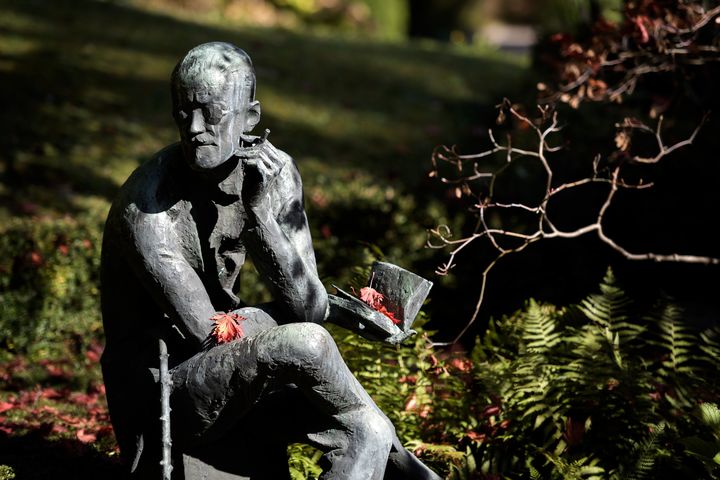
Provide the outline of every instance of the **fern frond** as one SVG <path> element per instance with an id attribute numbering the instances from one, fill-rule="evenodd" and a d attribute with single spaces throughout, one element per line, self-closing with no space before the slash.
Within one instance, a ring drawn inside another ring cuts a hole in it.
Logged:
<path id="1" fill-rule="evenodd" d="M 635 445 L 627 457 L 635 461 L 630 465 L 621 467 L 614 477 L 620 480 L 646 480 L 651 478 L 656 461 L 659 455 L 659 441 L 665 429 L 665 423 L 652 427 L 652 429 L 647 437 Z"/>
<path id="2" fill-rule="evenodd" d="M 583 457 L 573 461 L 568 461 L 557 455 L 543 452 L 545 457 L 554 467 L 553 478 L 557 478 L 565 480 L 601 480 L 601 475 L 606 472 L 603 468 L 597 465 L 597 459 L 591 459 L 588 457 Z"/>
<path id="3" fill-rule="evenodd" d="M 682 311 L 672 303 L 666 302 L 661 308 L 660 314 L 657 320 L 658 331 L 655 339 L 649 340 L 651 344 L 658 346 L 666 350 L 667 354 L 667 358 L 662 362 L 663 368 L 667 371 L 677 373 L 681 372 L 688 373 L 694 373 L 689 364 L 696 346 L 698 340 L 697 336 L 691 333 L 682 318 Z"/>
<path id="4" fill-rule="evenodd" d="M 656 373 L 664 383 L 672 386 L 674 391 L 673 396 L 666 399 L 677 408 L 684 408 L 692 406 L 694 402 L 691 387 L 699 379 L 698 346 L 699 337 L 683 315 L 683 311 L 668 299 L 664 298 L 654 307 L 652 312 L 645 318 L 649 326 L 649 333 L 648 344 L 658 349 L 660 360 Z"/>
<path id="5" fill-rule="evenodd" d="M 528 470 L 529 475 L 532 480 L 542 480 L 542 476 L 540 472 L 534 467 L 530 461 L 527 461 L 526 466 Z"/>
<path id="6" fill-rule="evenodd" d="M 318 478 L 322 473 L 322 469 L 319 464 L 323 452 L 311 446 L 303 444 L 292 444 L 288 446 L 288 463 L 290 476 L 292 480 L 313 480 Z"/>
<path id="7" fill-rule="evenodd" d="M 528 353 L 543 353 L 547 352 L 559 344 L 562 339 L 561 333 L 557 331 L 556 312 L 554 307 L 546 305 L 542 306 L 531 300 L 524 318 L 524 322 L 522 336 L 526 349 Z"/>
<path id="8" fill-rule="evenodd" d="M 613 335 L 617 334 L 619 343 L 625 344 L 632 341 L 644 332 L 644 326 L 638 322 L 633 320 L 630 315 L 633 305 L 632 301 L 618 285 L 611 268 L 609 268 L 600 286 L 601 293 L 591 295 L 580 302 L 579 309 L 590 320 L 601 327 L 609 329 Z"/>
<path id="9" fill-rule="evenodd" d="M 703 355 L 699 355 L 699 359 L 701 363 L 711 375 L 716 376 L 719 371 L 718 359 L 720 359 L 720 327 L 716 326 L 713 326 L 699 333 L 700 343 L 699 348 Z"/>
<path id="10" fill-rule="evenodd" d="M 699 417 L 701 422 L 712 430 L 715 436 L 720 440 L 720 409 L 715 403 L 703 403 L 698 406 L 699 412 Z"/>

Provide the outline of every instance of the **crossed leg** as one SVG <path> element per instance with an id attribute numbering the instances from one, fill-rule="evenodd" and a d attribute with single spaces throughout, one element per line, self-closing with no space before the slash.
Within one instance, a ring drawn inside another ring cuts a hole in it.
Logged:
<path id="1" fill-rule="evenodd" d="M 435 480 L 441 479 L 403 447 L 390 420 L 384 415 L 347 367 L 333 339 L 324 327 L 310 323 L 295 323 L 278 326 L 272 317 L 272 304 L 258 308 L 249 307 L 236 311 L 248 320 L 242 322 L 246 336 L 242 340 L 221 345 L 196 355 L 174 369 L 172 402 L 176 428 L 174 436 L 190 445 L 201 445 L 227 438 L 232 439 L 238 426 L 252 419 L 256 425 L 247 431 L 270 431 L 277 444 L 284 446 L 291 442 L 309 442 L 324 451 L 325 468 L 324 479 L 402 479 Z"/>
<path id="2" fill-rule="evenodd" d="M 264 398 L 294 385 L 320 415 L 328 417 L 317 430 L 306 432 L 308 440 L 323 449 L 329 467 L 322 478 L 382 480 L 394 435 L 392 427 L 346 367 L 331 336 L 322 326 L 308 323 L 298 323 L 274 327 L 248 336 L 242 340 L 220 345 L 193 357 L 174 369 L 172 403 L 176 439 L 187 445 L 199 445 L 217 440 L 229 432 Z"/>

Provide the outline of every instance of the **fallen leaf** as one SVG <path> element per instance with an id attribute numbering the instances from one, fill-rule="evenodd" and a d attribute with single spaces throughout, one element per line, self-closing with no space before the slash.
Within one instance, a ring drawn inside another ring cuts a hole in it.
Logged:
<path id="1" fill-rule="evenodd" d="M 57 415 L 57 418 L 65 423 L 69 424 L 70 425 L 76 425 L 83 424 L 84 420 L 83 419 L 65 415 Z"/>
<path id="2" fill-rule="evenodd" d="M 88 394 L 75 392 L 70 397 L 70 401 L 76 405 L 87 406 L 93 405 L 97 403 L 98 398 L 97 394 Z"/>
<path id="3" fill-rule="evenodd" d="M 417 408 L 417 400 L 415 395 L 412 395 L 406 403 L 404 409 L 406 411 L 412 411 Z"/>
<path id="4" fill-rule="evenodd" d="M 14 404 L 7 402 L 0 402 L 0 413 L 2 413 L 13 408 L 14 408 Z"/>
<path id="5" fill-rule="evenodd" d="M 88 361 L 92 363 L 98 363 L 100 360 L 100 356 L 96 351 L 92 350 L 87 350 L 89 351 L 86 351 L 85 355 Z"/>
<path id="6" fill-rule="evenodd" d="M 394 313 L 389 311 L 385 306 L 381 306 L 378 308 L 376 308 L 377 311 L 384 314 L 386 316 L 396 325 L 400 325 L 400 320 L 395 317 Z"/>
<path id="7" fill-rule="evenodd" d="M 472 364 L 470 360 L 465 358 L 456 358 L 451 359 L 451 364 L 458 370 L 462 372 L 467 372 L 471 370 Z"/>
<path id="8" fill-rule="evenodd" d="M 32 251 L 29 255 L 29 259 L 31 264 L 37 267 L 41 266 L 43 262 L 43 258 L 41 254 L 35 251 Z"/>
<path id="9" fill-rule="evenodd" d="M 54 424 L 52 429 L 52 433 L 60 434 L 65 433 L 69 430 L 64 426 L 60 424 Z"/>
<path id="10" fill-rule="evenodd" d="M 497 415 L 500 411 L 500 407 L 495 405 L 490 405 L 486 407 L 485 407 L 483 411 L 483 416 L 488 416 Z"/>
<path id="11" fill-rule="evenodd" d="M 482 442 L 486 440 L 486 434 L 473 431 L 469 431 L 466 435 L 470 440 L 477 442 Z"/>
<path id="12" fill-rule="evenodd" d="M 385 305 L 385 296 L 371 287 L 365 287 L 360 290 L 360 300 L 361 300 L 372 308 L 388 317 L 395 325 L 400 324 L 400 319 L 396 318 L 394 313 L 389 311 Z"/>
<path id="13" fill-rule="evenodd" d="M 77 431 L 76 435 L 77 439 L 83 443 L 91 443 L 95 441 L 96 441 L 97 437 L 94 433 L 87 433 L 86 434 L 85 429 L 81 429 Z"/>
<path id="14" fill-rule="evenodd" d="M 240 322 L 246 318 L 234 313 L 219 313 L 210 318 L 215 324 L 211 334 L 215 339 L 218 344 L 226 343 L 244 336 L 244 332 L 240 324 Z"/>
<path id="15" fill-rule="evenodd" d="M 47 399 L 57 399 L 65 397 L 66 395 L 60 392 L 53 388 L 46 388 L 41 391 L 41 396 Z"/>
<path id="16" fill-rule="evenodd" d="M 49 376 L 62 379 L 69 379 L 72 375 L 66 371 L 60 366 L 48 363 L 44 367 Z"/>
<path id="17" fill-rule="evenodd" d="M 50 406 L 45 405 L 40 408 L 41 413 L 42 412 L 46 412 L 53 415 L 59 415 L 59 411 L 55 408 Z"/>
<path id="18" fill-rule="evenodd" d="M 384 300 L 384 296 L 378 291 L 371 287 L 365 287 L 360 290 L 360 299 L 367 304 L 373 308 L 378 309 L 382 304 Z"/>

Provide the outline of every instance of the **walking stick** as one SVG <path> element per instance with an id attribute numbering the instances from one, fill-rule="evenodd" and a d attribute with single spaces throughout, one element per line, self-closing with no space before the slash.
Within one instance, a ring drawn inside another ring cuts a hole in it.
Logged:
<path id="1" fill-rule="evenodd" d="M 162 480 L 171 480 L 172 465 L 171 456 L 171 446 L 172 444 L 170 432 L 170 392 L 172 384 L 168 370 L 168 353 L 167 346 L 163 338 L 159 338 L 160 376 L 161 417 L 160 417 L 162 429 L 162 459 L 160 463 L 162 467 Z"/>

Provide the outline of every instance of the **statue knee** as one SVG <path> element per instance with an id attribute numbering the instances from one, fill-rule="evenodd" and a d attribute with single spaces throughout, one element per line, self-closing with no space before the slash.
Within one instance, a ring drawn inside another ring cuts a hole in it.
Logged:
<path id="1" fill-rule="evenodd" d="M 314 323 L 305 322 L 294 324 L 294 330 L 293 335 L 297 340 L 293 345 L 293 352 L 296 358 L 306 364 L 314 364 L 318 361 L 326 357 L 329 350 L 335 346 L 334 341 L 328 331 L 323 327 Z"/>
<path id="2" fill-rule="evenodd" d="M 285 325 L 281 327 L 283 337 L 273 359 L 289 366 L 299 367 L 302 371 L 314 365 L 328 357 L 328 353 L 335 347 L 334 340 L 324 327 L 313 323 L 305 322 Z"/>
<path id="3" fill-rule="evenodd" d="M 370 408 L 363 415 L 361 420 L 362 424 L 361 428 L 377 450 L 379 454 L 383 455 L 390 451 L 394 434 L 390 425 L 387 420 L 374 409 Z"/>

